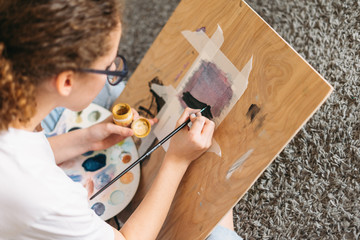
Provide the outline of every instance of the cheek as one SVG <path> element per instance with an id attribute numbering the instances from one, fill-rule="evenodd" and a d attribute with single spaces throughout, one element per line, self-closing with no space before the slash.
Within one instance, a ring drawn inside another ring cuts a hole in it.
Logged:
<path id="1" fill-rule="evenodd" d="M 82 100 L 79 101 L 84 101 L 84 103 L 91 102 L 95 99 L 96 96 L 100 93 L 104 86 L 107 80 L 106 75 L 105 76 L 101 75 L 97 75 L 93 74 L 96 76 L 91 76 L 86 78 L 83 82 L 83 87 L 82 85 L 81 90 L 78 94 L 80 95 L 78 97 L 82 99 Z"/>
<path id="2" fill-rule="evenodd" d="M 92 89 L 92 92 L 99 93 L 104 86 L 107 81 L 107 76 L 105 75 L 104 75 L 93 76 L 95 77 L 92 79 L 91 80 L 93 81 L 89 81 L 90 89 Z"/>
<path id="3" fill-rule="evenodd" d="M 100 87 L 100 90 L 99 91 L 104 87 L 107 81 L 107 76 L 103 77 L 101 80 L 99 79 L 98 83 Z"/>

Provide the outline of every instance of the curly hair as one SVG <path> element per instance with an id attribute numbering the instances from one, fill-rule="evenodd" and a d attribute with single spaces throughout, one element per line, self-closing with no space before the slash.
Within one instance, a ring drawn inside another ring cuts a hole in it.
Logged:
<path id="1" fill-rule="evenodd" d="M 75 70 L 79 68 L 88 68 L 97 58 L 106 54 L 111 47 L 104 40 L 119 23 L 120 19 L 121 2 L 117 0 L 74 0 L 70 1 L 58 0 L 0 0 L 0 130 L 6 130 L 15 120 L 24 123 L 28 122 L 36 112 L 35 91 L 37 85 L 43 81 L 57 75 L 66 70 Z"/>

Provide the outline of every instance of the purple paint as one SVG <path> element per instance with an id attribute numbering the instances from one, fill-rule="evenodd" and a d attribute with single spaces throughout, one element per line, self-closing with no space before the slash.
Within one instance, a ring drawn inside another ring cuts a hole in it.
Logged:
<path id="1" fill-rule="evenodd" d="M 82 166 L 85 170 L 86 171 L 93 172 L 98 170 L 102 168 L 106 165 L 106 155 L 101 153 L 89 158 L 83 162 Z"/>
<path id="2" fill-rule="evenodd" d="M 189 62 L 187 62 L 187 63 L 183 65 L 183 69 L 177 74 L 174 80 L 175 81 L 177 81 L 182 74 L 189 64 Z"/>
<path id="3" fill-rule="evenodd" d="M 184 94 L 190 96 L 188 93 L 197 101 L 211 106 L 211 112 L 212 116 L 216 117 L 220 116 L 221 112 L 229 103 L 233 95 L 233 92 L 231 88 L 231 84 L 228 79 L 225 73 L 217 67 L 214 63 L 202 60 L 199 68 L 195 71 L 186 84 L 182 92 L 178 96 L 181 103 L 183 107 L 188 106 L 182 98 Z"/>
<path id="4" fill-rule="evenodd" d="M 196 28 L 196 32 L 198 32 L 203 31 L 205 34 L 206 30 L 206 27 L 204 26 L 202 27 L 201 27 L 197 29 Z"/>
<path id="5" fill-rule="evenodd" d="M 97 189 L 100 189 L 113 179 L 113 178 L 115 175 L 116 169 L 116 165 L 112 164 L 110 164 L 110 165 L 100 172 L 96 174 L 93 178 L 94 183 L 94 187 Z"/>
<path id="6" fill-rule="evenodd" d="M 101 216 L 105 211 L 105 205 L 103 203 L 99 202 L 95 203 L 91 208 L 98 216 Z"/>

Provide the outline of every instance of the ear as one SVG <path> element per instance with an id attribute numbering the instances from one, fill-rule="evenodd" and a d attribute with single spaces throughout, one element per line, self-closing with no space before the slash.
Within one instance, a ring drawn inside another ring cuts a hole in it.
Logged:
<path id="1" fill-rule="evenodd" d="M 72 90 L 73 90 L 73 86 L 74 82 L 75 74 L 73 71 L 64 71 L 57 75 L 55 79 L 55 83 L 56 89 L 61 96 L 69 96 Z"/>

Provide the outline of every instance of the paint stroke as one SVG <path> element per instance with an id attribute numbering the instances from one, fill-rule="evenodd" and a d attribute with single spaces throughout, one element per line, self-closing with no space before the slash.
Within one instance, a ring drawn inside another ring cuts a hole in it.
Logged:
<path id="1" fill-rule="evenodd" d="M 230 179 L 230 178 L 234 172 L 235 171 L 240 168 L 243 164 L 248 158 L 252 153 L 254 150 L 255 149 L 251 149 L 248 151 L 237 160 L 230 168 L 227 173 L 226 178 L 227 180 Z"/>
<path id="2" fill-rule="evenodd" d="M 204 26 L 202 27 L 201 27 L 197 29 L 196 28 L 196 32 L 200 32 L 201 31 L 205 33 L 206 31 L 206 27 Z"/>
<path id="3" fill-rule="evenodd" d="M 202 112 L 202 115 L 210 119 L 214 118 L 213 117 L 211 113 L 211 106 L 206 104 L 206 103 L 201 102 L 195 98 L 194 98 L 190 92 L 183 92 L 182 100 L 186 103 L 187 106 L 193 109 L 202 109 L 208 106 L 210 106 L 209 107 L 205 109 L 206 110 Z"/>
<path id="4" fill-rule="evenodd" d="M 91 178 L 87 178 L 85 183 L 84 186 L 88 193 L 88 198 L 89 198 L 93 195 L 94 189 L 94 183 Z"/>
<path id="5" fill-rule="evenodd" d="M 67 175 L 73 180 L 71 181 L 77 182 L 81 182 L 82 178 L 82 175 L 77 175 L 73 174 L 71 175 Z"/>
<path id="6" fill-rule="evenodd" d="M 220 146 L 214 138 L 212 140 L 212 144 L 208 150 L 206 151 L 211 152 L 212 152 L 219 156 L 220 157 L 222 156 L 222 152 Z"/>
<path id="7" fill-rule="evenodd" d="M 93 172 L 98 170 L 102 168 L 106 165 L 106 155 L 101 153 L 89 158 L 83 162 L 82 166 L 85 170 L 86 171 Z"/>
<path id="8" fill-rule="evenodd" d="M 253 121 L 256 116 L 260 111 L 260 108 L 255 104 L 251 104 L 251 106 L 249 108 L 247 113 L 246 114 L 247 117 L 250 118 L 250 122 L 254 122 Z"/>
<path id="9" fill-rule="evenodd" d="M 69 128 L 68 132 L 74 131 L 82 128 L 80 127 L 74 127 L 70 129 Z"/>
<path id="10" fill-rule="evenodd" d="M 200 65 L 198 69 L 194 72 L 187 82 L 179 96 L 179 99 L 183 107 L 189 106 L 188 103 L 192 101 L 197 100 L 197 101 L 211 106 L 211 113 L 213 117 L 219 117 L 223 109 L 230 104 L 230 101 L 233 95 L 233 91 L 229 80 L 226 73 L 219 68 L 215 63 L 208 61 L 202 60 Z"/>
<path id="11" fill-rule="evenodd" d="M 105 205 L 103 203 L 99 202 L 95 203 L 91 208 L 98 216 L 101 216 L 105 211 Z"/>
<path id="12" fill-rule="evenodd" d="M 100 172 L 98 173 L 93 177 L 94 185 L 96 189 L 100 189 L 113 179 L 113 178 L 115 175 L 116 169 L 116 165 L 112 164 L 110 164 L 110 165 Z"/>
<path id="13" fill-rule="evenodd" d="M 81 111 L 77 112 L 76 124 L 77 123 L 81 123 L 83 121 L 81 117 L 81 115 L 82 111 Z"/>

